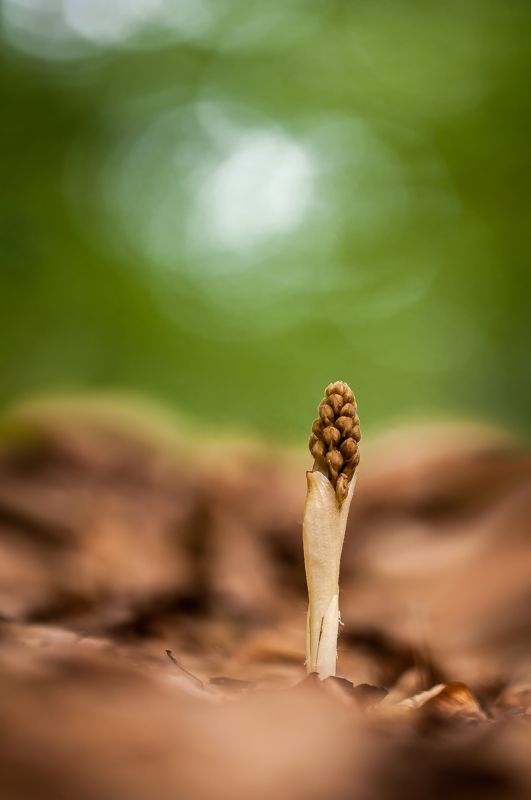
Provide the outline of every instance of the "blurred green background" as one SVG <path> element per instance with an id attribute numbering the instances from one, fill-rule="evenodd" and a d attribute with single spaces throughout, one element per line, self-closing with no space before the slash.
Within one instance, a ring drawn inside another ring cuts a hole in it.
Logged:
<path id="1" fill-rule="evenodd" d="M 154 397 L 190 416 L 289 442 L 305 441 L 324 387 L 334 379 L 348 380 L 357 395 L 364 431 L 372 432 L 403 418 L 464 414 L 530 433 L 530 255 L 531 3 L 495 0 L 377 0 L 3 0 L 0 87 L 0 405 L 46 393 L 117 389 Z"/>

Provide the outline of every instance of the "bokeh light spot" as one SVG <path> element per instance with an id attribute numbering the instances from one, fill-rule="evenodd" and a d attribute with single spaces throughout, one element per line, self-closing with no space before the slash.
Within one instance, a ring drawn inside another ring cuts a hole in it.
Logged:
<path id="1" fill-rule="evenodd" d="M 245 134 L 222 160 L 199 189 L 191 219 L 192 241 L 193 248 L 201 249 L 206 246 L 234 251 L 244 250 L 267 243 L 271 238 L 287 234 L 301 223 L 309 203 L 312 190 L 312 166 L 309 155 L 302 146 L 281 133 L 258 129 Z"/>

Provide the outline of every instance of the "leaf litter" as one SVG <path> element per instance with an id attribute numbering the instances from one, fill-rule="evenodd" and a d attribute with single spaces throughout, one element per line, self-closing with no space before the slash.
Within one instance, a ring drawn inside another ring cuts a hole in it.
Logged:
<path id="1" fill-rule="evenodd" d="M 194 458 L 186 432 L 164 446 L 140 424 L 124 426 L 120 416 L 97 408 L 70 413 L 36 409 L 19 413 L 16 424 L 26 435 L 6 437 L 0 447 L 0 710 L 5 744 L 0 755 L 0 784 L 4 800 L 51 800 L 64 795 L 89 800 L 119 797 L 142 800 L 156 796 L 205 798 L 427 798 L 523 798 L 531 795 L 531 615 L 528 604 L 531 555 L 528 522 L 531 509 L 531 458 L 517 443 L 492 430 L 462 427 L 450 443 L 448 433 L 435 427 L 393 437 L 365 448 L 355 507 L 348 525 L 340 579 L 342 618 L 337 678 L 304 677 L 304 636 L 306 603 L 300 515 L 304 500 L 305 457 L 241 443 L 221 445 L 194 437 Z"/>

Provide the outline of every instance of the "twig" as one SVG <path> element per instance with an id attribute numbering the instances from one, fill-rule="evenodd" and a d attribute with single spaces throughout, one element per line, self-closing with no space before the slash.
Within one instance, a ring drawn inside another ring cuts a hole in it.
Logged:
<path id="1" fill-rule="evenodd" d="M 166 650 L 166 654 L 167 654 L 171 662 L 179 668 L 183 672 L 189 677 L 198 683 L 203 690 L 204 688 L 204 683 L 198 678 L 181 665 L 174 657 L 171 650 Z"/>

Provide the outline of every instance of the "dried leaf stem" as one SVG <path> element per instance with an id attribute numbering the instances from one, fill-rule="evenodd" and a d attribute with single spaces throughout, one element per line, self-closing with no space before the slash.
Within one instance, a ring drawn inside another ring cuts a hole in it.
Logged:
<path id="1" fill-rule="evenodd" d="M 336 673 L 338 627 L 340 622 L 338 595 L 339 569 L 348 513 L 356 479 L 355 471 L 359 461 L 358 444 L 361 438 L 355 398 L 347 383 L 337 382 L 327 387 L 324 399 L 319 406 L 319 418 L 314 422 L 308 448 L 315 459 L 312 471 L 307 472 L 308 487 L 303 526 L 304 555 L 309 597 L 306 644 L 306 661 L 308 673 L 317 672 L 322 679 Z"/>

